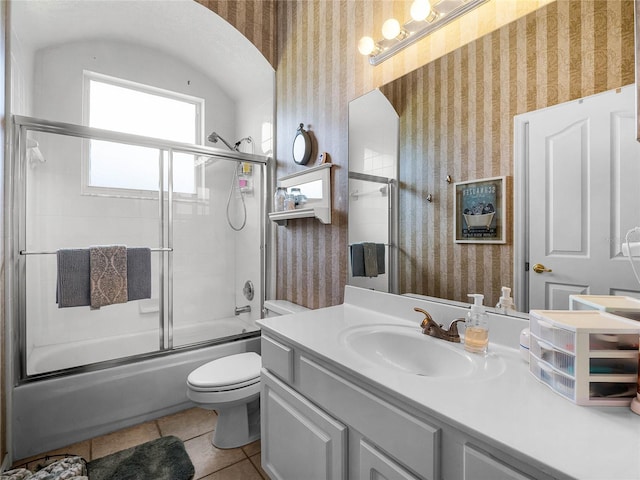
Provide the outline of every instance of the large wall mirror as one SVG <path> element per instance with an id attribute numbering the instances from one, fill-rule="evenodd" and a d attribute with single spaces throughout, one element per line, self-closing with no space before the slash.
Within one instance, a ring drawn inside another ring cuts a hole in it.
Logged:
<path id="1" fill-rule="evenodd" d="M 351 102 L 349 106 L 349 224 L 348 235 L 350 260 L 348 284 L 388 292 L 397 292 L 397 219 L 395 215 L 397 208 L 398 148 L 398 116 L 388 99 L 377 89 Z"/>
<path id="2" fill-rule="evenodd" d="M 524 201 L 523 171 L 516 171 L 514 156 L 516 149 L 514 123 L 516 116 L 564 104 L 583 105 L 581 99 L 598 94 L 623 95 L 619 88 L 634 83 L 634 2 L 577 2 L 559 0 L 448 54 L 380 88 L 399 116 L 398 237 L 398 293 L 413 293 L 467 302 L 467 293 L 484 293 L 486 305 L 493 306 L 498 302 L 501 286 L 514 287 L 516 305 L 521 310 L 546 307 L 540 304 L 528 304 L 522 293 L 532 275 L 547 276 L 542 296 L 554 308 L 562 308 L 569 293 L 611 294 L 633 294 L 639 287 L 611 283 L 596 291 L 586 276 L 578 286 L 563 277 L 563 268 L 540 262 L 555 272 L 538 274 L 524 269 L 528 259 L 521 232 L 531 218 L 549 224 L 550 218 L 534 197 Z M 599 244 L 617 264 L 621 277 L 633 279 L 628 260 L 621 256 L 619 248 L 627 227 L 640 224 L 640 217 L 628 213 L 621 205 L 637 205 L 640 200 L 624 183 L 633 178 L 638 185 L 640 171 L 588 182 L 589 175 L 581 162 L 593 162 L 595 158 L 572 155 L 566 162 L 556 163 L 556 175 L 565 171 L 564 186 L 571 182 L 573 190 L 563 190 L 562 178 L 554 178 L 555 198 L 560 194 L 575 211 L 567 217 L 580 233 L 556 239 L 557 257 L 589 256 Z M 505 175 L 509 181 L 506 243 L 502 245 L 477 243 L 456 245 L 453 236 L 455 183 Z M 614 200 L 607 215 L 615 223 L 605 231 L 586 237 L 586 209 L 594 207 L 592 193 L 603 187 Z M 635 137 L 632 118 L 621 112 L 614 127 L 620 135 Z M 614 153 L 630 148 L 627 142 L 609 142 L 607 147 L 614 152 L 612 167 L 618 159 Z M 568 25 L 580 25 L 580 35 L 570 35 Z M 515 261 L 523 263 L 516 279 Z M 593 18 L 607 18 L 607 22 L 595 22 Z M 514 207 L 514 193 L 520 204 Z"/>

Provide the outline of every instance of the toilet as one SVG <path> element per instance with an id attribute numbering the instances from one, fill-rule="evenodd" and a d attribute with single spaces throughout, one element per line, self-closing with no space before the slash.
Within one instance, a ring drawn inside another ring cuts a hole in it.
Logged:
<path id="1" fill-rule="evenodd" d="M 260 438 L 260 380 L 261 358 L 259 354 L 254 352 L 244 352 L 216 359 L 198 367 L 189 374 L 187 380 L 187 397 L 201 408 L 215 410 L 218 415 L 217 423 L 212 438 L 213 445 L 223 449 L 240 447 Z M 306 311 L 305 307 L 284 300 L 269 300 L 264 302 L 264 317 L 272 317 Z"/>

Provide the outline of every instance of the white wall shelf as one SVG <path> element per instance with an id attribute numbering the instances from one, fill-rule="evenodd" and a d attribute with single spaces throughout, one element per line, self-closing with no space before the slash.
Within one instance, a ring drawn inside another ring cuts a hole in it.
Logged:
<path id="1" fill-rule="evenodd" d="M 303 208 L 269 213 L 269 218 L 273 221 L 282 226 L 286 226 L 288 220 L 292 220 L 302 218 L 316 218 L 323 224 L 331 224 L 331 194 L 330 173 L 331 163 L 326 163 L 318 166 L 279 178 L 276 186 L 285 188 L 289 194 L 292 189 L 298 188 L 306 198 Z"/>

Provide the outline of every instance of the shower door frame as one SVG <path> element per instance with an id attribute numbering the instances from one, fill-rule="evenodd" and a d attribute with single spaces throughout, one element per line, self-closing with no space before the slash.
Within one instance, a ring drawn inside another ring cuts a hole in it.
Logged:
<path id="1" fill-rule="evenodd" d="M 261 184 L 262 193 L 260 197 L 260 256 L 261 268 L 260 311 L 265 300 L 266 272 L 266 230 L 268 183 L 273 162 L 270 157 L 166 140 L 23 116 L 13 115 L 12 120 L 12 141 L 10 147 L 10 160 L 5 173 L 5 192 L 9 207 L 6 211 L 6 256 L 7 268 L 5 276 L 7 305 L 6 315 L 8 355 L 13 359 L 12 384 L 16 385 L 46 378 L 51 378 L 111 367 L 172 353 L 259 335 L 259 330 L 218 340 L 206 341 L 174 348 L 173 343 L 173 275 L 172 254 L 160 260 L 159 309 L 159 350 L 40 374 L 27 375 L 26 322 L 26 255 L 51 252 L 26 252 L 23 247 L 26 243 L 26 140 L 28 131 L 47 133 L 92 140 L 102 140 L 150 148 L 159 150 L 159 187 L 158 194 L 161 244 L 158 249 L 161 253 L 173 251 L 173 188 L 172 169 L 174 152 L 196 155 L 264 166 Z M 165 173 L 167 177 L 166 192 L 169 212 L 164 212 L 165 194 L 164 179 Z M 165 152 L 168 160 L 166 169 L 162 165 Z M 165 293 L 168 298 L 165 312 Z"/>

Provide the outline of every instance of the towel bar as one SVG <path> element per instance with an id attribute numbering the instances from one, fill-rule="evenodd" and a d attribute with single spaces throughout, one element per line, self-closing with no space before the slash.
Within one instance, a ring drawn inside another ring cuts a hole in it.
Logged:
<path id="1" fill-rule="evenodd" d="M 32 251 L 20 250 L 19 253 L 21 255 L 46 255 L 55 254 L 58 252 L 56 251 Z M 174 248 L 166 247 L 160 247 L 158 248 L 150 248 L 150 251 L 155 252 L 172 252 Z"/>

